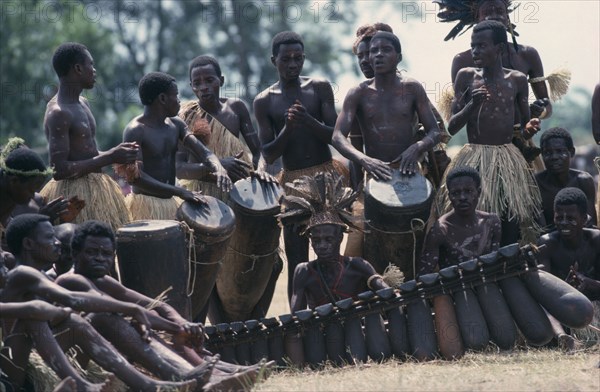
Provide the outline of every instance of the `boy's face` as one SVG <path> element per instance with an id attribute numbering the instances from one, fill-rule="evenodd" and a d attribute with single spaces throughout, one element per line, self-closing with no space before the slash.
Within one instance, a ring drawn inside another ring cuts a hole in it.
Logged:
<path id="1" fill-rule="evenodd" d="M 85 58 L 82 64 L 76 64 L 76 68 L 80 74 L 82 83 L 85 89 L 93 89 L 96 79 L 96 70 L 94 67 L 94 62 L 92 57 L 90 53 L 86 49 L 85 54 Z"/>
<path id="2" fill-rule="evenodd" d="M 486 20 L 491 20 L 498 21 L 508 27 L 508 16 L 506 4 L 501 0 L 487 0 L 480 5 L 478 11 L 478 22 Z"/>
<path id="3" fill-rule="evenodd" d="M 11 199 L 18 204 L 27 204 L 42 187 L 47 179 L 42 176 L 29 177 L 24 179 L 14 175 L 9 175 L 9 187 L 8 192 Z"/>
<path id="4" fill-rule="evenodd" d="M 223 84 L 224 78 L 218 76 L 213 66 L 209 64 L 193 68 L 191 75 L 191 80 L 190 84 L 196 96 L 199 100 L 200 104 L 218 101 L 220 93 L 220 88 Z"/>
<path id="5" fill-rule="evenodd" d="M 556 227 L 560 234 L 560 237 L 564 239 L 577 239 L 581 234 L 588 214 L 582 214 L 576 204 L 570 205 L 556 205 L 554 212 L 554 222 Z"/>
<path id="6" fill-rule="evenodd" d="M 33 259 L 37 263 L 41 265 L 42 269 L 47 270 L 51 268 L 53 263 L 59 259 L 61 250 L 61 244 L 55 235 L 54 229 L 52 225 L 48 220 L 44 222 L 40 222 L 29 236 L 23 240 L 27 242 L 24 246 L 30 253 Z"/>
<path id="7" fill-rule="evenodd" d="M 281 44 L 279 47 L 279 51 L 277 55 L 271 57 L 271 61 L 276 68 L 281 79 L 286 80 L 293 80 L 299 78 L 305 58 L 304 51 L 302 45 L 298 43 L 294 43 L 290 44 Z"/>
<path id="8" fill-rule="evenodd" d="M 493 32 L 490 30 L 484 30 L 472 34 L 471 41 L 471 51 L 474 63 L 476 67 L 480 68 L 493 65 L 497 60 L 501 52 L 500 49 L 500 45 L 495 45 L 493 41 Z"/>
<path id="9" fill-rule="evenodd" d="M 366 78 L 374 78 L 374 72 L 369 61 L 369 46 L 368 41 L 361 41 L 357 47 L 356 54 L 358 61 L 359 66 L 361 71 Z"/>
<path id="10" fill-rule="evenodd" d="M 550 173 L 555 174 L 560 174 L 567 173 L 569 170 L 572 153 L 567 146 L 566 141 L 562 138 L 552 138 L 545 141 L 542 151 L 542 155 L 545 166 Z"/>
<path id="11" fill-rule="evenodd" d="M 172 83 L 169 89 L 164 93 L 165 97 L 165 109 L 166 107 L 168 117 L 172 117 L 177 116 L 180 108 L 180 101 L 178 95 L 178 88 L 176 84 Z"/>
<path id="12" fill-rule="evenodd" d="M 340 254 L 340 248 L 343 237 L 341 226 L 330 224 L 322 224 L 314 227 L 310 229 L 310 238 L 312 247 L 318 259 L 326 261 L 337 261 Z"/>
<path id="13" fill-rule="evenodd" d="M 380 74 L 392 72 L 395 72 L 400 59 L 400 55 L 389 40 L 384 38 L 376 38 L 371 40 L 369 50 L 369 58 L 370 64 L 375 74 Z"/>
<path id="14" fill-rule="evenodd" d="M 481 190 L 476 184 L 473 178 L 469 176 L 464 176 L 460 177 L 457 177 L 451 180 L 447 185 L 450 202 L 454 210 L 458 215 L 467 216 L 474 214 L 478 203 Z"/>
<path id="15" fill-rule="evenodd" d="M 108 274 L 114 261 L 114 247 L 111 238 L 99 236 L 86 236 L 82 249 L 78 253 L 74 254 L 76 272 L 92 279 L 100 278 Z"/>

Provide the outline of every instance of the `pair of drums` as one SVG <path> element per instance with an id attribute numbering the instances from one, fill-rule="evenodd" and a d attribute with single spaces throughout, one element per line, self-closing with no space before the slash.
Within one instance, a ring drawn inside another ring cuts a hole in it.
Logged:
<path id="1" fill-rule="evenodd" d="M 255 179 L 246 179 L 236 182 L 230 196 L 232 208 L 214 197 L 205 196 L 206 204 L 184 202 L 178 211 L 178 221 L 160 220 L 137 221 L 120 228 L 117 233 L 117 250 L 121 278 L 124 285 L 154 299 L 170 287 L 165 300 L 187 319 L 204 322 L 208 300 L 218 280 L 223 288 L 219 293 L 220 303 L 234 315 L 239 311 L 238 299 L 246 294 L 245 301 L 241 306 L 251 312 L 261 296 L 271 275 L 273 263 L 266 262 L 257 267 L 257 260 L 245 255 L 272 253 L 276 257 L 276 252 L 267 252 L 271 249 L 255 249 L 251 246 L 266 247 L 274 243 L 263 237 L 262 241 L 255 241 L 256 234 L 263 235 L 267 232 L 278 241 L 280 232 L 271 227 L 265 231 L 261 226 L 264 216 L 269 216 L 274 223 L 270 226 L 277 226 L 274 216 L 279 210 L 280 188 L 262 183 Z M 234 252 L 227 248 L 230 243 L 243 244 L 242 252 Z M 193 247 L 186 238 L 187 226 L 193 230 Z M 262 218 L 254 221 L 246 216 Z M 246 272 L 254 265 L 253 273 Z"/>

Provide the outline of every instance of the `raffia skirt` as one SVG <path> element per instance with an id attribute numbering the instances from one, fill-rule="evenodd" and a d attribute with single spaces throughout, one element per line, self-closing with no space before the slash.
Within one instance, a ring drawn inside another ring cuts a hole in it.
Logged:
<path id="1" fill-rule="evenodd" d="M 133 220 L 175 220 L 178 207 L 182 204 L 183 200 L 177 197 L 165 198 L 161 198 L 140 194 L 131 193 L 126 197 L 125 201 Z"/>
<path id="2" fill-rule="evenodd" d="M 73 223 L 78 224 L 88 220 L 99 220 L 110 224 L 115 231 L 120 227 L 130 222 L 131 218 L 129 212 L 125 203 L 125 199 L 118 184 L 109 176 L 103 173 L 90 173 L 82 177 L 76 179 L 50 180 L 39 193 L 49 201 L 62 195 L 66 200 L 76 195 L 81 199 L 85 200 L 86 205 L 81 211 Z"/>

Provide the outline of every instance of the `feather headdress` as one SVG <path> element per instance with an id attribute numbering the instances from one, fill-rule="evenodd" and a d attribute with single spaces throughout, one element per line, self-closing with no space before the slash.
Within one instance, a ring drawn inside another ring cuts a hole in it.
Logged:
<path id="1" fill-rule="evenodd" d="M 439 4 L 440 10 L 437 15 L 441 22 L 458 22 L 455 26 L 444 39 L 446 41 L 464 33 L 478 22 L 478 12 L 480 5 L 489 0 L 434 0 L 433 2 Z M 519 35 L 515 30 L 516 26 L 509 21 L 509 25 L 507 29 L 513 38 L 513 43 L 516 45 L 515 37 Z M 512 0 L 500 0 L 506 4 L 507 12 L 507 16 L 518 7 L 512 7 Z"/>
<path id="2" fill-rule="evenodd" d="M 304 176 L 284 185 L 303 196 L 296 196 L 288 195 L 284 196 L 281 205 L 281 213 L 277 216 L 281 225 L 296 225 L 304 227 L 303 233 L 312 227 L 323 224 L 332 224 L 346 227 L 347 225 L 358 229 L 353 223 L 355 219 L 348 208 L 359 195 L 350 188 L 343 186 L 343 177 L 324 172 L 319 172 L 314 177 Z"/>

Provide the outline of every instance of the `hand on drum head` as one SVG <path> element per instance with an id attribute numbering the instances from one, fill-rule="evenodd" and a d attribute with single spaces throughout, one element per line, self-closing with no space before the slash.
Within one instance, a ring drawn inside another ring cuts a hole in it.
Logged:
<path id="1" fill-rule="evenodd" d="M 233 182 L 248 177 L 249 173 L 252 168 L 252 165 L 240 159 L 243 155 L 243 151 L 241 151 L 233 157 L 229 157 L 221 159 L 220 162 L 227 172 L 228 176 L 230 177 Z"/>
<path id="2" fill-rule="evenodd" d="M 200 191 L 192 191 L 186 190 L 182 188 L 182 191 L 179 197 L 184 200 L 205 205 L 208 203 Z"/>
<path id="3" fill-rule="evenodd" d="M 256 178 L 260 181 L 269 184 L 279 184 L 278 180 L 273 176 L 267 172 L 263 170 L 259 169 L 250 172 L 250 176 L 254 178 Z"/>
<path id="4" fill-rule="evenodd" d="M 369 157 L 365 157 L 360 162 L 363 168 L 371 175 L 377 180 L 388 181 L 392 179 L 392 173 L 391 169 L 388 164 L 384 162 L 374 158 Z"/>
<path id="5" fill-rule="evenodd" d="M 419 167 L 418 165 L 420 153 L 419 148 L 417 144 L 414 144 L 409 147 L 398 157 L 391 162 L 396 163 L 400 162 L 399 170 L 401 174 L 408 175 L 413 175 L 419 171 Z"/>
<path id="6" fill-rule="evenodd" d="M 219 188 L 225 192 L 227 192 L 231 191 L 232 187 L 232 182 L 225 169 L 221 166 L 212 174 L 216 177 L 216 183 Z"/>

